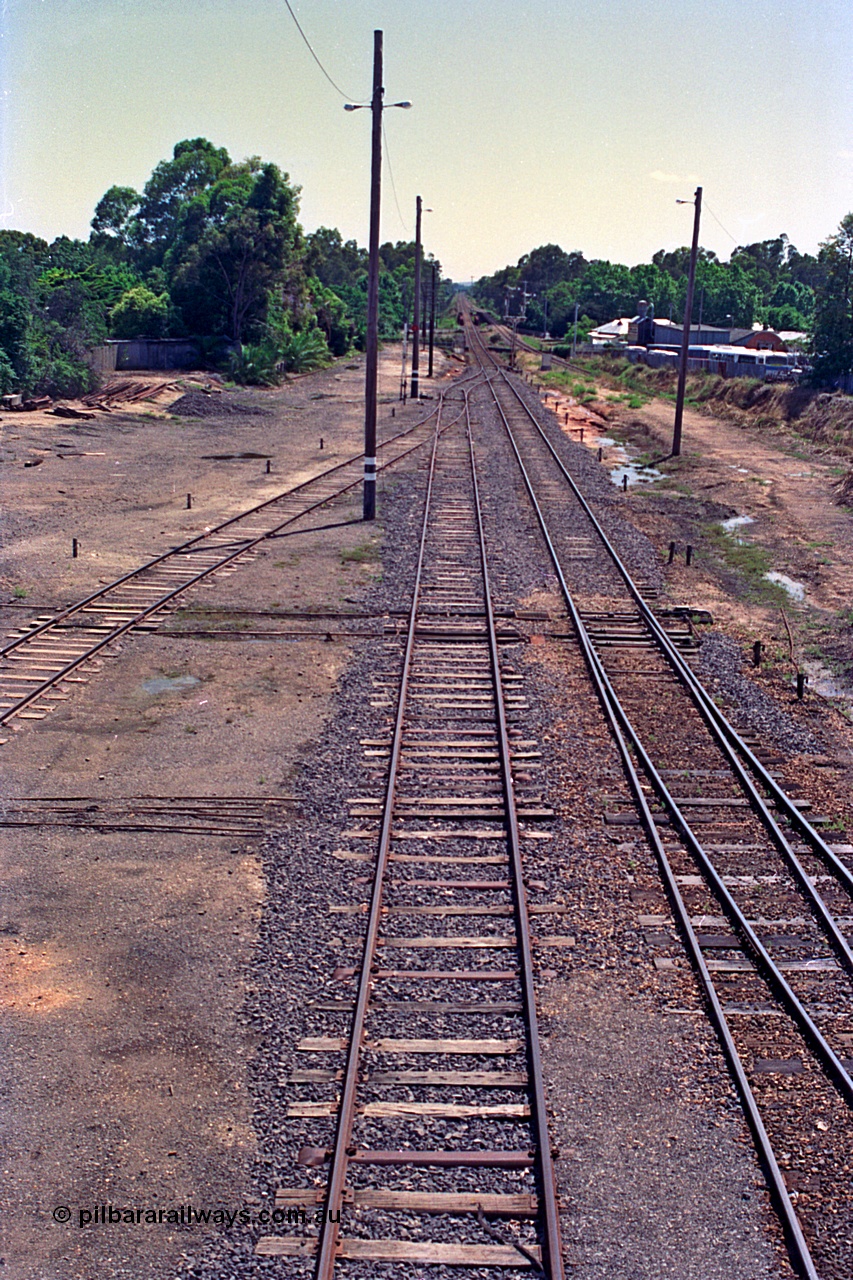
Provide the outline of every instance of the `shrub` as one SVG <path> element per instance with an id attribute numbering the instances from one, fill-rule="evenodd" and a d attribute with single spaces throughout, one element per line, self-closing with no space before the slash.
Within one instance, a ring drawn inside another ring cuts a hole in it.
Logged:
<path id="1" fill-rule="evenodd" d="M 305 372 L 322 367 L 330 363 L 331 358 L 326 340 L 321 330 L 315 327 L 280 336 L 277 345 L 280 359 L 286 371 L 296 373 Z"/>
<path id="2" fill-rule="evenodd" d="M 280 361 L 276 347 L 269 340 L 256 344 L 245 344 L 230 353 L 228 365 L 228 374 L 233 381 L 244 385 L 267 386 L 275 385 L 280 379 L 281 374 Z"/>
<path id="3" fill-rule="evenodd" d="M 168 293 L 155 294 L 143 284 L 127 290 L 110 313 L 111 330 L 114 337 L 122 339 L 147 338 L 161 338 L 168 332 L 170 301 Z"/>

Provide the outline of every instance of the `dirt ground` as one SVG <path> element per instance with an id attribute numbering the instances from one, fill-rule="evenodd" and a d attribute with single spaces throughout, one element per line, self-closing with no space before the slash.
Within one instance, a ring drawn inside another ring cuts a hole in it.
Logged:
<path id="1" fill-rule="evenodd" d="M 141 405 L 132 413 L 121 407 L 83 421 L 63 420 L 46 413 L 5 413 L 0 420 L 0 457 L 4 461 L 5 551 L 0 577 L 15 609 L 23 613 L 75 599 L 222 520 L 359 452 L 363 438 L 363 360 L 337 361 L 329 370 L 299 377 L 281 389 L 228 392 L 202 399 L 217 416 L 193 417 L 171 415 L 167 405 L 181 394 L 175 390 L 157 405 Z M 398 403 L 399 359 L 397 347 L 388 347 L 382 363 L 378 432 L 391 431 Z M 179 381 L 190 390 L 199 383 L 189 376 Z M 79 555 L 72 559 L 72 537 L 78 539 Z"/>
<path id="2" fill-rule="evenodd" d="M 4 1102 L 4 1274 L 15 1280 L 172 1275 L 187 1237 L 170 1225 L 105 1232 L 79 1228 L 79 1211 L 104 1204 L 251 1208 L 249 1181 L 254 1144 L 245 1082 L 255 1040 L 238 1018 L 263 899 L 258 839 L 229 835 L 14 828 L 0 827 L 3 1038 L 8 1074 Z M 295 621 L 296 613 L 356 614 L 376 571 L 377 528 L 364 530 L 358 491 L 301 524 L 306 531 L 266 543 L 252 564 L 193 593 L 160 634 L 134 635 L 96 677 L 34 729 L 28 726 L 1 749 L 5 797 L 83 796 L 89 800 L 160 795 L 284 797 L 292 793 L 291 773 L 329 715 L 333 691 L 351 652 L 346 620 Z M 363 428 L 363 361 L 354 359 L 270 392 L 225 394 L 217 418 L 177 418 L 162 409 L 114 413 L 75 423 L 40 414 L 3 414 L 6 600 L 0 613 L 4 630 L 81 596 L 175 543 L 360 451 Z M 380 434 L 423 417 L 424 408 L 398 405 L 399 350 L 384 351 L 380 375 Z M 53 1209 L 72 1208 L 71 1223 L 53 1221 Z M 82 545 L 78 559 L 70 557 L 75 535 Z"/>
<path id="3" fill-rule="evenodd" d="M 751 674 L 796 715 L 824 720 L 841 738 L 841 748 L 853 746 L 846 722 L 853 718 L 853 509 L 837 502 L 837 482 L 846 468 L 845 458 L 786 429 L 751 426 L 744 414 L 738 422 L 685 406 L 682 455 L 671 459 L 674 406 L 669 399 L 652 399 L 641 408 L 627 408 L 623 398 L 599 383 L 597 400 L 581 404 L 562 392 L 553 393 L 550 401 L 565 413 L 564 429 L 594 451 L 603 437 L 602 462 L 619 479 L 624 462 L 660 472 L 654 482 L 636 481 L 632 471 L 624 500 L 626 513 L 657 547 L 671 598 L 710 611 L 716 625 L 741 645 Z M 808 677 L 806 704 L 797 705 L 793 695 L 798 670 Z M 751 654 L 755 641 L 762 643 L 761 672 L 752 671 Z M 745 521 L 728 532 L 720 526 L 734 517 Z M 675 543 L 675 558 L 668 564 L 670 543 Z M 783 578 L 770 582 L 765 573 Z"/>
<path id="4" fill-rule="evenodd" d="M 692 495 L 732 509 L 734 515 L 751 517 L 755 525 L 742 528 L 741 535 L 767 550 L 774 569 L 805 586 L 805 607 L 829 615 L 846 613 L 853 599 L 853 510 L 837 504 L 833 496 L 841 459 L 791 433 L 739 426 L 730 421 L 688 408 L 685 412 L 683 457 L 666 465 L 666 474 Z M 672 430 L 673 407 L 666 401 L 654 400 L 641 411 L 619 412 L 615 418 L 634 438 L 638 423 L 652 431 L 647 443 L 663 454 Z M 726 617 L 737 618 L 736 608 Z"/>

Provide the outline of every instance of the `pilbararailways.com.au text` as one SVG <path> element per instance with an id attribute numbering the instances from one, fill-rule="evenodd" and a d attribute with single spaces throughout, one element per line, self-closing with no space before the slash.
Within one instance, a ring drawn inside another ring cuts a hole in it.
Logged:
<path id="1" fill-rule="evenodd" d="M 79 1228 L 87 1228 L 118 1225 L 220 1226 L 230 1229 L 236 1226 L 266 1226 L 319 1224 L 325 1221 L 340 1222 L 340 1210 L 333 1214 L 320 1207 L 307 1210 L 295 1207 L 252 1210 L 245 1207 L 233 1210 L 225 1208 L 205 1209 L 187 1204 L 168 1208 L 147 1206 L 143 1207 L 117 1206 L 109 1205 L 73 1208 L 63 1205 L 53 1208 L 52 1217 L 58 1223 L 73 1223 Z"/>

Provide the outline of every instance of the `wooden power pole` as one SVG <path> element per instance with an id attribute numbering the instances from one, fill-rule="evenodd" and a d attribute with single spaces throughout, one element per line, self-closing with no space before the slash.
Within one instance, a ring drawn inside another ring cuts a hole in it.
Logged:
<path id="1" fill-rule="evenodd" d="M 416 201 L 415 258 L 413 313 L 413 335 L 411 385 L 411 399 L 417 402 L 419 395 L 419 369 L 421 298 L 421 235 L 422 213 L 422 197 L 418 194 Z"/>
<path id="2" fill-rule="evenodd" d="M 702 195 L 702 188 L 697 186 L 694 199 L 694 220 L 683 331 L 679 367 L 672 451 L 672 456 L 679 456 L 681 451 L 683 410 L 685 393 L 687 366 L 694 294 Z"/>
<path id="3" fill-rule="evenodd" d="M 373 89 L 371 102 L 372 120 L 372 147 L 369 237 L 369 261 L 366 349 L 364 476 L 363 520 L 374 520 L 376 510 L 376 425 L 377 421 L 379 246 L 381 195 L 381 145 L 383 94 L 383 31 L 375 30 L 374 38 Z"/>
<path id="4" fill-rule="evenodd" d="M 434 262 L 431 268 L 430 318 L 429 336 L 428 377 L 433 378 L 434 360 L 434 346 L 436 311 L 437 269 Z"/>

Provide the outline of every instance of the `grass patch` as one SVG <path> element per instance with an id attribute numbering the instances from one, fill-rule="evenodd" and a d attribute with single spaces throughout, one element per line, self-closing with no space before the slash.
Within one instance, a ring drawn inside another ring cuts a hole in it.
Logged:
<path id="1" fill-rule="evenodd" d="M 705 528 L 706 543 L 721 562 L 742 579 L 750 595 L 755 599 L 782 607 L 791 603 L 788 593 L 778 584 L 767 581 L 764 575 L 772 569 L 770 558 L 765 549 L 752 543 L 734 540 L 718 522 Z"/>
<path id="2" fill-rule="evenodd" d="M 595 384 L 578 378 L 577 372 L 570 370 L 556 369 L 544 372 L 541 376 L 541 380 L 546 387 L 563 391 L 577 400 L 586 403 L 600 398 L 600 394 Z"/>
<path id="3" fill-rule="evenodd" d="M 341 552 L 341 560 L 343 564 L 351 563 L 364 564 L 374 562 L 379 559 L 379 549 L 376 542 L 370 541 Z"/>
<path id="4" fill-rule="evenodd" d="M 13 590 L 13 597 L 16 599 L 23 599 L 27 597 L 28 593 L 26 589 L 20 586 L 16 586 Z"/>

